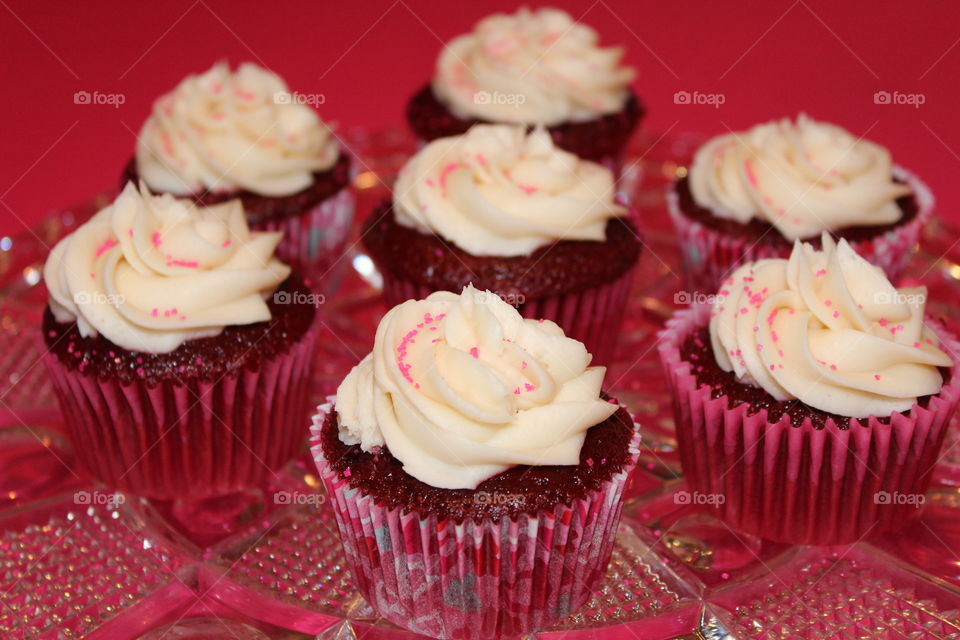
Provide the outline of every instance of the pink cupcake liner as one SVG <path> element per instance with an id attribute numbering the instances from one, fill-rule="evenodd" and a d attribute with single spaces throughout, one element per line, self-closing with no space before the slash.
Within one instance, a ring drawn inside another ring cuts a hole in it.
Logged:
<path id="1" fill-rule="evenodd" d="M 610 365 L 614 356 L 624 312 L 634 275 L 633 267 L 615 281 L 577 293 L 534 299 L 526 299 L 516 308 L 524 318 L 553 320 L 562 328 L 567 336 L 584 343 L 589 353 L 593 354 L 592 365 Z M 422 299 L 433 293 L 433 289 L 408 280 L 401 279 L 384 272 L 383 296 L 389 308 L 411 299 Z"/>
<path id="2" fill-rule="evenodd" d="M 344 263 L 341 259 L 346 248 L 356 207 L 356 196 L 348 184 L 333 196 L 324 200 L 312 208 L 294 216 L 272 219 L 252 225 L 250 229 L 258 231 L 282 231 L 284 235 L 275 252 L 276 256 L 299 272 L 313 289 L 326 293 L 332 293 L 338 283 Z"/>
<path id="3" fill-rule="evenodd" d="M 549 625 L 575 612 L 590 596 L 592 588 L 607 568 L 622 508 L 621 495 L 639 454 L 639 424 L 630 445 L 631 458 L 621 471 L 588 496 L 537 514 L 492 520 L 453 522 L 385 506 L 354 488 L 327 464 L 320 442 L 323 423 L 333 404 L 320 405 L 311 429 L 314 457 L 334 509 L 340 534 L 353 577 L 365 598 L 383 617 L 410 630 L 433 637 L 461 640 L 511 638 Z"/>
<path id="4" fill-rule="evenodd" d="M 667 195 L 667 209 L 678 238 L 686 286 L 691 291 L 714 293 L 722 280 L 741 264 L 767 258 L 789 258 L 791 247 L 773 247 L 739 236 L 732 236 L 710 228 L 687 217 L 680 207 L 676 193 L 672 188 Z M 852 242 L 851 246 L 860 255 L 872 263 L 883 268 L 892 282 L 898 282 L 905 267 L 914 253 L 923 227 L 933 213 L 934 197 L 928 187 L 914 174 L 900 167 L 894 167 L 894 176 L 908 184 L 914 192 L 918 208 L 917 215 L 910 221 L 872 239 Z"/>
<path id="5" fill-rule="evenodd" d="M 300 449 L 304 441 L 303 425 L 310 413 L 308 386 L 317 331 L 311 330 L 287 351 L 253 370 L 244 368 L 213 383 L 194 379 L 150 385 L 145 382 L 124 383 L 79 373 L 64 366 L 54 353 L 45 357 L 77 458 L 93 476 L 110 488 L 157 499 L 200 498 L 232 493 L 270 480 Z"/>
<path id="6" fill-rule="evenodd" d="M 948 425 L 960 398 L 960 362 L 955 362 L 949 380 L 925 408 L 915 404 L 907 414 L 894 414 L 889 425 L 882 424 L 874 417 L 851 420 L 848 429 L 841 429 L 830 419 L 822 430 L 814 428 L 809 419 L 795 428 L 787 415 L 774 423 L 768 421 L 766 409 L 749 416 L 745 402 L 728 409 L 728 397 L 712 398 L 709 386 L 697 386 L 691 363 L 681 360 L 680 349 L 687 337 L 708 322 L 709 307 L 700 306 L 676 313 L 659 335 L 661 360 L 673 394 L 677 438 L 684 472 L 690 491 L 699 492 L 721 519 L 735 529 L 772 540 L 797 544 L 844 544 L 899 527 L 918 512 L 931 479 Z M 960 343 L 938 325 L 931 324 L 949 353 L 960 353 Z"/>

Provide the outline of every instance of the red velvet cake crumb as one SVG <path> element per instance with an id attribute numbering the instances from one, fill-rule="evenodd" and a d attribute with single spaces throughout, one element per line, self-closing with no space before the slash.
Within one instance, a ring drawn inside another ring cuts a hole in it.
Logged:
<path id="1" fill-rule="evenodd" d="M 562 123 L 547 128 L 556 145 L 585 159 L 596 161 L 619 155 L 645 113 L 645 108 L 631 89 L 623 108 L 617 112 L 586 121 Z M 474 124 L 488 122 L 474 118 L 461 118 L 452 113 L 434 94 L 432 87 L 429 83 L 410 98 L 407 108 L 407 115 L 410 126 L 419 138 L 428 142 L 439 138 L 463 134 Z"/>

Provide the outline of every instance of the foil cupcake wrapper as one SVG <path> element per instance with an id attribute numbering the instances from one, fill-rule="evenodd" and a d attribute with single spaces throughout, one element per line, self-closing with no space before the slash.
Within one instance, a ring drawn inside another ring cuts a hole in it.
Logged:
<path id="1" fill-rule="evenodd" d="M 713 398 L 709 386 L 697 386 L 692 363 L 683 360 L 679 351 L 687 337 L 707 323 L 710 309 L 702 305 L 676 313 L 659 335 L 659 353 L 673 396 L 678 446 L 689 491 L 734 529 L 768 539 L 796 544 L 845 544 L 899 527 L 921 509 L 951 417 L 960 399 L 960 363 L 954 363 L 950 379 L 925 408 L 915 404 L 909 412 L 893 415 L 889 424 L 881 424 L 876 417 L 851 421 L 848 429 L 841 429 L 830 419 L 822 430 L 814 427 L 808 419 L 800 426 L 792 426 L 788 415 L 775 422 L 768 421 L 765 409 L 750 415 L 745 402 L 731 408 L 728 396 Z M 931 324 L 949 353 L 960 353 L 960 343 L 937 325 Z"/>
<path id="2" fill-rule="evenodd" d="M 681 209 L 675 192 L 672 188 L 667 195 L 667 209 L 676 234 L 681 255 L 686 287 L 692 292 L 714 293 L 722 280 L 741 264 L 767 258 L 788 258 L 791 248 L 770 246 L 745 237 L 730 235 L 707 227 L 689 218 Z M 905 267 L 914 253 L 923 227 L 932 215 L 935 202 L 931 191 L 916 175 L 900 167 L 894 167 L 894 176 L 908 184 L 914 192 L 918 208 L 917 215 L 908 223 L 900 225 L 874 238 L 849 243 L 855 251 L 870 262 L 883 268 L 892 282 L 898 283 Z"/>
<path id="3" fill-rule="evenodd" d="M 524 318 L 553 320 L 562 328 L 567 336 L 582 342 L 593 356 L 592 365 L 609 365 L 613 361 L 627 300 L 636 270 L 632 268 L 615 281 L 577 293 L 534 299 L 525 299 L 516 307 Z M 423 299 L 435 291 L 428 287 L 384 273 L 383 296 L 389 308 L 411 299 Z"/>
<path id="4" fill-rule="evenodd" d="M 317 332 L 312 329 L 287 351 L 253 370 L 244 368 L 213 383 L 194 379 L 150 385 L 145 382 L 124 383 L 79 373 L 64 366 L 54 353 L 46 354 L 46 361 L 78 461 L 90 474 L 108 487 L 135 495 L 160 499 L 201 498 L 227 494 L 270 481 L 297 453 L 305 442 L 303 427 L 310 414 L 308 387 Z"/>
<path id="5" fill-rule="evenodd" d="M 332 293 L 339 283 L 345 261 L 341 260 L 346 248 L 356 207 L 356 195 L 350 187 L 346 186 L 337 193 L 298 215 L 272 219 L 250 226 L 253 231 L 280 231 L 284 234 L 275 252 L 276 256 L 299 272 L 313 289 L 325 293 Z"/>
<path id="6" fill-rule="evenodd" d="M 630 445 L 631 458 L 624 468 L 587 497 L 535 514 L 477 522 L 467 519 L 460 523 L 387 507 L 352 486 L 326 463 L 320 443 L 321 430 L 332 403 L 320 406 L 311 428 L 314 458 L 335 511 L 339 531 L 354 579 L 365 598 L 384 618 L 415 632 L 438 638 L 491 640 L 514 637 L 549 625 L 575 612 L 588 598 L 608 564 L 622 507 L 622 491 L 638 457 L 640 436 L 638 424 Z"/>

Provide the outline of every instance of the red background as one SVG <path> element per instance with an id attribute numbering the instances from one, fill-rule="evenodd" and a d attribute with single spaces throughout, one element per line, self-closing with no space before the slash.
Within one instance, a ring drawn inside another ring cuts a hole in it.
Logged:
<path id="1" fill-rule="evenodd" d="M 293 91 L 325 94 L 321 115 L 343 128 L 400 126 L 406 97 L 428 79 L 443 41 L 469 29 L 477 19 L 495 10 L 513 10 L 515 2 L 472 3 L 396 0 L 318 2 L 182 0 L 144 3 L 114 0 L 42 3 L 29 0 L 0 0 L 3 146 L 0 158 L 0 234 L 17 233 L 55 207 L 74 204 L 114 185 L 154 97 L 172 88 L 185 74 L 204 70 L 219 59 L 256 61 L 284 76 Z M 705 1 L 669 2 L 555 1 L 575 17 L 599 29 L 604 43 L 623 45 L 639 74 L 635 87 L 649 107 L 647 129 L 717 133 L 803 110 L 889 146 L 897 163 L 916 170 L 937 193 L 941 214 L 954 218 L 960 202 L 960 127 L 957 123 L 956 83 L 960 75 L 960 5 L 955 2 L 861 2 L 845 4 L 807 0 L 738 3 Z M 674 92 L 722 93 L 726 101 L 720 108 L 674 104 Z M 123 106 L 73 104 L 75 91 L 124 94 Z M 875 91 L 923 94 L 923 106 L 874 104 Z"/>

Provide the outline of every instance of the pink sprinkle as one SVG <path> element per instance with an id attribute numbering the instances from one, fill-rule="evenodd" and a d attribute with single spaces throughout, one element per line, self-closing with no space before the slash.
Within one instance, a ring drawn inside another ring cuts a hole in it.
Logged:
<path id="1" fill-rule="evenodd" d="M 746 160 L 744 163 L 744 169 L 746 173 L 751 186 L 755 189 L 759 188 L 758 180 L 752 168 L 752 164 L 750 160 Z"/>
<path id="2" fill-rule="evenodd" d="M 520 395 L 520 389 L 518 386 L 514 391 L 513 393 L 516 395 Z"/>
<path id="3" fill-rule="evenodd" d="M 158 315 L 158 310 L 157 308 L 153 308 L 153 309 L 151 312 L 151 316 L 153 317 L 157 317 Z"/>
<path id="4" fill-rule="evenodd" d="M 914 348 L 919 348 L 921 345 L 921 343 L 919 342 L 914 342 L 913 344 Z"/>
<path id="5" fill-rule="evenodd" d="M 201 357 L 197 357 L 195 360 L 195 364 L 199 365 L 200 364 L 202 363 L 202 359 Z"/>
<path id="6" fill-rule="evenodd" d="M 757 351 L 762 351 L 763 347 L 763 345 L 762 344 L 758 344 L 757 347 Z"/>
<path id="7" fill-rule="evenodd" d="M 840 316 L 839 312 L 837 311 L 836 310 L 833 314 L 833 318 L 839 318 Z"/>
<path id="8" fill-rule="evenodd" d="M 886 327 L 888 324 L 888 320 L 885 318 L 881 318 L 878 322 L 881 327 Z"/>
<path id="9" fill-rule="evenodd" d="M 151 237 L 151 242 L 154 247 L 160 247 L 162 243 L 162 238 L 160 232 L 154 232 Z"/>
<path id="10" fill-rule="evenodd" d="M 538 191 L 538 188 L 533 186 L 518 184 L 517 186 L 525 193 L 529 195 L 534 193 Z"/>
<path id="11" fill-rule="evenodd" d="M 830 367 L 831 370 L 837 370 L 837 365 L 835 364 L 831 364 Z"/>
<path id="12" fill-rule="evenodd" d="M 243 100 L 249 101 L 254 99 L 255 95 L 252 91 L 240 90 L 235 91 L 235 95 Z"/>
<path id="13" fill-rule="evenodd" d="M 775 370 L 775 365 L 771 364 L 769 367 L 771 371 Z"/>
<path id="14" fill-rule="evenodd" d="M 222 247 L 225 248 L 230 246 L 232 241 L 230 240 L 232 239 L 227 239 L 222 243 Z"/>
<path id="15" fill-rule="evenodd" d="M 535 385 L 533 385 L 529 383 L 525 383 L 524 387 L 526 391 L 530 392 L 536 389 Z"/>
<path id="16" fill-rule="evenodd" d="M 471 356 L 475 359 L 479 359 L 479 353 L 478 348 L 475 346 L 471 348 L 469 352 Z"/>
<path id="17" fill-rule="evenodd" d="M 351 468 L 348 468 L 344 470 L 343 475 L 348 478 L 351 477 L 352 473 L 350 469 Z"/>
<path id="18" fill-rule="evenodd" d="M 132 229 L 128 229 L 128 237 L 133 237 L 133 231 Z"/>
<path id="19" fill-rule="evenodd" d="M 825 299 L 824 305 L 828 307 L 832 306 L 832 300 L 828 299 L 826 301 Z"/>
<path id="20" fill-rule="evenodd" d="M 435 343 L 440 342 L 441 339 L 440 338 L 436 338 L 432 340 L 431 343 Z"/>
<path id="21" fill-rule="evenodd" d="M 143 368 L 139 368 L 135 371 L 137 375 L 142 377 L 145 373 L 145 372 Z"/>
<path id="22" fill-rule="evenodd" d="M 592 458 L 588 458 L 586 461 L 587 465 L 591 468 L 594 464 L 594 462 Z"/>
<path id="23" fill-rule="evenodd" d="M 92 271 L 90 274 L 89 272 L 89 276 L 91 279 L 95 279 L 95 275 Z"/>
<path id="24" fill-rule="evenodd" d="M 521 366 L 522 369 L 526 369 L 528 367 L 528 363 L 526 361 L 522 361 Z"/>
<path id="25" fill-rule="evenodd" d="M 436 249 L 435 252 L 436 257 L 441 258 L 445 255 L 444 254 L 443 250 L 439 249 Z"/>
<path id="26" fill-rule="evenodd" d="M 827 272 L 826 269 L 821 269 L 816 272 L 816 277 L 821 277 L 825 275 L 826 275 Z"/>
<path id="27" fill-rule="evenodd" d="M 485 157 L 481 154 L 477 153 L 475 157 L 478 163 L 482 166 L 486 167 L 487 163 Z"/>
<path id="28" fill-rule="evenodd" d="M 112 238 L 108 239 L 96 250 L 95 257 L 98 258 L 105 252 L 117 245 L 117 241 Z"/>
<path id="29" fill-rule="evenodd" d="M 169 260 L 166 266 L 180 266 L 188 268 L 198 268 L 198 261 L 173 260 Z"/>
<path id="30" fill-rule="evenodd" d="M 453 171 L 457 169 L 460 165 L 456 162 L 451 162 L 444 167 L 441 172 L 440 177 L 440 184 L 442 189 L 446 190 L 446 183 L 448 175 Z"/>
<path id="31" fill-rule="evenodd" d="M 879 380 L 881 379 L 881 375 L 879 374 L 874 374 L 874 376 L 875 380 Z"/>
<path id="32" fill-rule="evenodd" d="M 741 314 L 745 315 L 748 313 L 748 309 L 747 307 L 743 307 L 740 311 Z"/>
<path id="33" fill-rule="evenodd" d="M 428 186 L 432 188 L 435 187 L 435 183 L 433 179 L 432 178 L 428 178 L 424 181 Z"/>
<path id="34" fill-rule="evenodd" d="M 541 318 L 537 321 L 540 323 L 544 323 L 545 321 L 545 319 L 543 318 Z"/>

